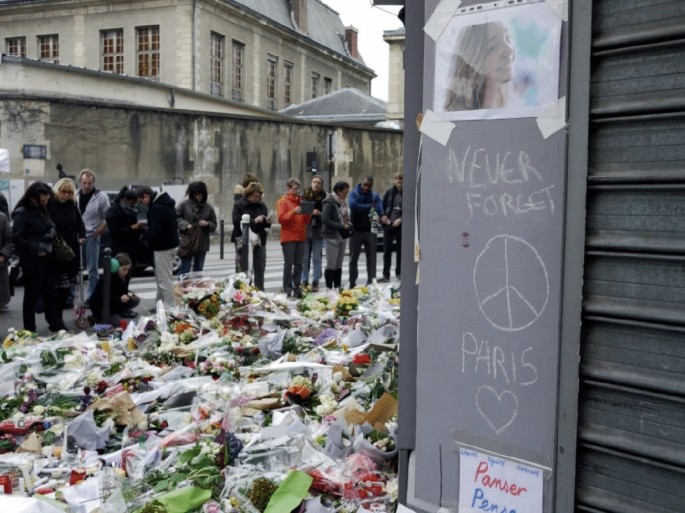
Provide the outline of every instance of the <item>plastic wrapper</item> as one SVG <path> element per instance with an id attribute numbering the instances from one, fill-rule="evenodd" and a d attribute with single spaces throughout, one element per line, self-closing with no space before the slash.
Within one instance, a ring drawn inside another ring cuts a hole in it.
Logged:
<path id="1" fill-rule="evenodd" d="M 122 452 L 122 466 L 129 477 L 139 480 L 145 476 L 146 471 L 157 467 L 162 458 L 161 446 L 159 440 L 149 440 L 145 445 L 136 445 L 125 448 Z"/>
<path id="2" fill-rule="evenodd" d="M 0 495 L 0 506 L 5 511 L 13 513 L 71 513 L 70 509 L 68 505 L 54 500 L 41 497 L 32 498 L 15 495 Z"/>
<path id="3" fill-rule="evenodd" d="M 258 346 L 262 354 L 272 359 L 281 357 L 283 353 L 283 342 L 288 333 L 287 329 L 278 332 L 269 334 L 259 340 Z"/>
<path id="4" fill-rule="evenodd" d="M 93 410 L 89 410 L 72 420 L 68 425 L 68 436 L 73 439 L 75 444 L 82 449 L 95 450 L 104 448 L 108 441 L 113 423 L 111 419 L 106 420 L 102 427 L 98 427 L 95 422 Z"/>
<path id="5" fill-rule="evenodd" d="M 382 466 L 397 455 L 397 447 L 390 451 L 384 451 L 377 448 L 360 433 L 356 437 L 353 443 L 352 447 L 356 454 L 357 453 L 366 456 L 378 465 Z"/>

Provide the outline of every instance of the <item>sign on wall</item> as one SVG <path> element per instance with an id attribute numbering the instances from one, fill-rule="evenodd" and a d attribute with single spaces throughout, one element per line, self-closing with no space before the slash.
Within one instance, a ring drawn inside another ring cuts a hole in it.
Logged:
<path id="1" fill-rule="evenodd" d="M 508 7 L 465 8 L 447 13 L 443 30 L 433 39 L 426 39 L 424 105 L 450 127 L 437 137 L 426 130 L 422 139 L 419 230 L 421 251 L 419 292 L 415 471 L 415 499 L 435 505 L 451 507 L 460 513 L 484 510 L 486 503 L 507 506 L 503 511 L 532 512 L 551 511 L 556 439 L 563 236 L 565 201 L 566 131 L 541 132 L 540 117 L 554 105 L 563 105 L 560 80 L 565 64 L 562 60 L 562 19 L 544 2 L 527 2 Z M 526 493 L 511 494 L 512 487 L 498 488 L 505 481 Z"/>

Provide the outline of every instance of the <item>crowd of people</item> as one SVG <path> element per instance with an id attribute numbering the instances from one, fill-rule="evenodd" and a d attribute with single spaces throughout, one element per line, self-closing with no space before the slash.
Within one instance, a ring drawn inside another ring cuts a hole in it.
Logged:
<path id="1" fill-rule="evenodd" d="M 185 198 L 178 204 L 165 192 L 158 192 L 147 186 L 123 187 L 111 202 L 107 194 L 96 187 L 95 172 L 85 168 L 76 179 L 62 178 L 51 187 L 42 181 L 32 182 L 10 214 L 5 197 L 0 194 L 0 312 L 8 311 L 10 299 L 9 261 L 14 254 L 19 257 L 24 283 L 22 313 L 24 329 L 36 332 L 36 313 L 44 313 L 50 332 L 67 329 L 62 317 L 63 310 L 74 306 L 77 293 L 83 309 L 90 309 L 94 322 L 118 325 L 122 319 L 134 318 L 141 299 L 128 289 L 133 267 L 153 264 L 157 291 L 156 299 L 173 305 L 173 261 L 177 254 L 181 259 L 180 275 L 202 272 L 210 244 L 210 235 L 218 229 L 216 211 L 208 201 L 208 190 L 205 182 L 195 181 L 188 185 Z M 273 223 L 279 222 L 284 264 L 282 291 L 291 297 L 301 297 L 306 291 L 319 292 L 322 273 L 326 289 L 341 289 L 344 257 L 350 240 L 349 276 L 351 289 L 357 285 L 359 256 L 365 250 L 368 284 L 376 280 L 376 230 L 384 229 L 383 275 L 379 282 L 390 280 L 393 247 L 397 253 L 395 275 L 400 279 L 402 194 L 402 174 L 395 175 L 393 186 L 382 196 L 373 190 L 373 177 L 367 177 L 353 189 L 344 181 L 335 182 L 330 193 L 325 193 L 323 178 L 315 174 L 305 191 L 297 178 L 288 179 L 286 190 L 270 212 L 263 200 L 264 189 L 254 174 L 248 173 L 234 191 L 231 240 L 236 246 L 236 272 L 246 272 L 255 288 L 264 289 L 267 235 Z M 107 286 L 101 273 L 101 246 L 106 232 L 111 253 Z M 84 269 L 88 274 L 88 286 L 85 295 L 76 280 Z M 137 204 L 147 207 L 146 219 L 141 219 Z"/>
<path id="2" fill-rule="evenodd" d="M 393 247 L 396 251 L 395 277 L 401 278 L 401 229 L 403 176 L 400 172 L 394 176 L 394 185 L 386 191 L 383 197 L 373 190 L 374 178 L 368 176 L 352 190 L 349 183 L 341 181 L 334 184 L 330 193 L 325 193 L 323 177 L 313 175 L 309 188 L 302 190 L 302 184 L 296 177 L 286 181 L 286 191 L 276 202 L 274 213 L 270 214 L 262 199 L 264 189 L 254 174 L 247 173 L 241 184 L 234 189 L 234 197 L 232 242 L 236 245 L 236 270 L 248 271 L 256 287 L 262 289 L 264 283 L 266 231 L 276 220 L 280 226 L 280 240 L 284 261 L 282 291 L 290 296 L 301 297 L 306 290 L 319 291 L 322 270 L 326 289 L 341 288 L 344 257 L 350 240 L 349 288 L 357 286 L 359 257 L 364 248 L 367 268 L 367 284 L 376 280 L 376 234 L 379 228 L 384 231 L 383 262 L 383 276 L 377 281 L 386 282 L 390 280 Z M 243 237 L 243 223 L 249 224 L 249 237 Z M 323 265 L 324 249 L 326 257 L 325 269 Z"/>

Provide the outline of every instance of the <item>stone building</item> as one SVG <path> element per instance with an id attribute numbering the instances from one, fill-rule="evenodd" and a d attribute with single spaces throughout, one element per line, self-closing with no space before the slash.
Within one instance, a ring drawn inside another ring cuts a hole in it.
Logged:
<path id="1" fill-rule="evenodd" d="M 397 122 L 399 126 L 404 126 L 404 97 L 405 75 L 404 61 L 405 49 L 405 28 L 384 31 L 383 36 L 384 41 L 389 45 L 389 58 L 388 69 L 389 73 L 388 90 L 387 121 L 392 122 Z"/>
<path id="2" fill-rule="evenodd" d="M 4 54 L 143 78 L 275 111 L 350 86 L 368 93 L 375 73 L 364 64 L 357 47 L 357 29 L 344 27 L 337 13 L 318 0 L 156 0 L 148 2 L 129 0 L 94 1 L 90 0 L 0 0 L 0 31 Z"/>

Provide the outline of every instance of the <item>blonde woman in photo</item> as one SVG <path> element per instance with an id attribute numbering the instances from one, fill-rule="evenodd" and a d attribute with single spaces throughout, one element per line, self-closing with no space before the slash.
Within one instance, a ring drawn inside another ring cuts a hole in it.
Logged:
<path id="1" fill-rule="evenodd" d="M 457 37 L 456 50 L 452 60 L 448 84 L 443 106 L 445 111 L 492 109 L 507 107 L 509 86 L 514 77 L 514 67 L 515 51 L 508 28 L 502 22 L 490 22 L 464 27 Z"/>

